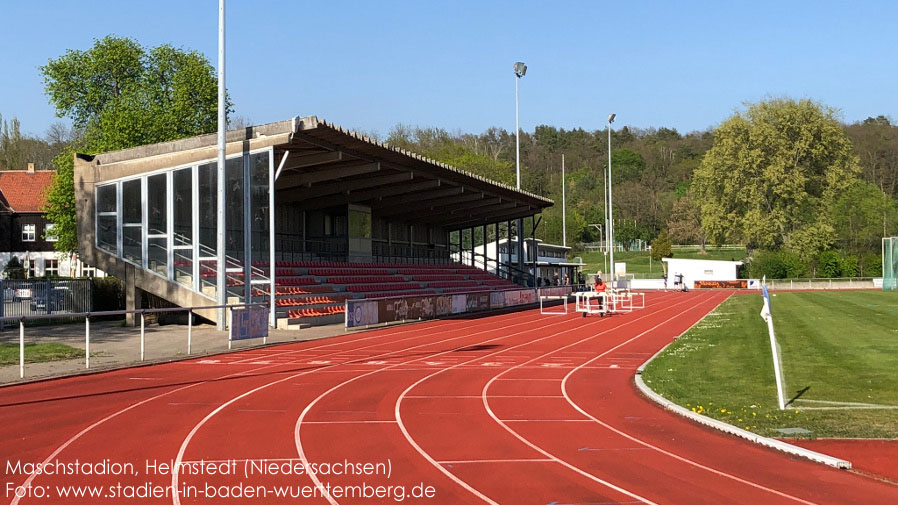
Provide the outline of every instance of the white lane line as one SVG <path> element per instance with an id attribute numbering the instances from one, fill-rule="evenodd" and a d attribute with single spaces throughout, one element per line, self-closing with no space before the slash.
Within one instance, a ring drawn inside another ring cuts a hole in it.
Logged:
<path id="1" fill-rule="evenodd" d="M 579 367 L 574 369 L 566 376 L 562 382 L 562 392 L 569 404 L 582 414 L 609 430 L 622 436 L 645 447 L 666 455 L 687 464 L 750 486 L 759 489 L 770 492 L 776 495 L 809 505 L 815 505 L 814 503 L 756 483 L 747 480 L 725 472 L 707 466 L 661 448 L 622 431 L 598 419 L 587 412 L 571 399 L 567 391 L 567 383 L 571 375 L 579 369 L 600 358 L 604 355 L 617 349 L 614 348 L 588 361 Z"/>
<path id="2" fill-rule="evenodd" d="M 577 422 L 593 422 L 589 419 L 584 419 L 586 418 L 582 419 L 499 419 L 499 421 L 503 423 L 514 422 L 558 422 L 562 423 Z"/>
<path id="3" fill-rule="evenodd" d="M 481 399 L 481 395 L 406 395 L 405 399 Z M 490 398 L 556 398 L 560 399 L 565 398 L 561 395 L 491 395 Z"/>
<path id="4" fill-rule="evenodd" d="M 525 437 L 512 429 L 497 416 L 490 406 L 488 392 L 491 385 L 503 375 L 511 371 L 511 369 L 502 372 L 485 384 L 482 390 L 482 403 L 488 415 L 504 429 L 527 446 L 556 461 L 567 468 L 587 478 L 647 504 L 658 505 L 648 499 L 614 484 L 561 459 L 538 446 Z M 674 319 L 681 316 L 683 312 L 679 312 L 675 315 L 630 339 L 600 354 L 596 359 L 640 337 Z M 549 352 L 542 356 L 530 360 L 535 361 L 544 357 L 584 343 L 598 337 L 600 333 L 580 340 Z M 657 315 L 657 313 L 652 313 L 621 325 L 621 327 L 636 321 Z M 671 305 L 662 310 L 670 309 L 688 302 L 684 301 L 677 304 Z M 688 310 L 696 307 L 690 307 Z"/>
<path id="5" fill-rule="evenodd" d="M 310 425 L 322 425 L 345 424 L 394 424 L 397 422 L 394 420 L 336 420 L 334 421 L 304 421 L 303 424 Z"/>
<path id="6" fill-rule="evenodd" d="M 468 322 L 459 320 L 458 324 L 445 324 L 443 329 L 434 332 L 431 324 L 423 324 L 398 328 L 394 331 L 377 332 L 373 335 L 347 341 L 342 341 L 280 353 L 284 355 L 296 352 L 307 352 L 312 349 L 321 349 L 350 343 L 354 343 L 387 337 L 395 337 L 404 333 L 408 336 L 390 341 L 395 343 L 422 338 L 432 339 L 433 335 L 452 332 L 456 331 L 458 326 L 464 326 Z M 192 428 L 179 449 L 176 462 L 182 461 L 184 453 L 192 438 L 203 425 L 229 405 L 239 400 L 271 385 L 290 380 L 303 375 L 322 372 L 322 368 L 336 367 L 336 364 L 325 367 L 307 370 L 261 386 L 246 392 L 221 405 L 211 412 Z M 393 350 L 380 354 L 375 354 L 374 357 L 408 351 L 424 345 L 433 345 L 432 340 L 424 344 L 398 350 Z M 171 472 L 173 489 L 177 489 L 179 474 L 179 466 L 175 463 Z M 383 342 L 375 342 L 368 346 L 354 349 L 357 350 L 368 349 L 380 346 Z M 178 493 L 172 493 L 172 505 L 180 505 Z M 336 349 L 323 356 L 331 356 L 347 351 L 344 349 Z M 270 365 L 259 369 L 269 368 L 277 365 Z"/>
<path id="7" fill-rule="evenodd" d="M 412 384 L 401 393 L 397 400 L 394 408 L 399 427 L 409 444 L 430 463 L 436 467 L 448 477 L 476 496 L 491 504 L 499 505 L 438 464 L 434 458 L 422 448 L 410 435 L 402 420 L 401 413 L 401 404 L 407 393 L 425 381 L 443 373 L 457 368 L 464 364 L 496 354 L 511 352 L 519 353 L 525 351 L 517 351 L 518 348 L 562 334 L 572 331 L 600 324 L 605 320 L 601 319 L 578 325 L 573 328 L 531 341 L 516 345 L 510 348 L 497 351 L 482 357 L 473 359 L 454 365 L 448 366 L 440 370 L 436 371 Z M 607 333 L 648 316 L 643 316 L 634 320 L 598 333 L 594 337 Z M 681 302 L 670 306 L 674 307 L 686 302 Z"/>
<path id="8" fill-rule="evenodd" d="M 467 460 L 447 460 L 437 461 L 437 463 L 442 465 L 465 464 L 481 464 L 486 463 L 490 464 L 495 463 L 511 463 L 534 462 L 554 462 L 554 460 L 542 458 L 524 458 L 522 459 L 487 459 L 473 460 L 475 459 Z"/>
<path id="9" fill-rule="evenodd" d="M 308 461 L 305 454 L 301 439 L 301 428 L 304 418 L 316 403 L 332 392 L 345 385 L 379 372 L 379 370 L 375 370 L 368 373 L 349 379 L 325 392 L 308 405 L 295 424 L 294 437 L 298 454 L 303 461 Z M 446 475 L 458 485 L 481 499 L 493 505 L 500 505 L 492 500 L 446 470 L 427 455 L 418 450 L 432 465 Z M 505 326 L 506 329 L 524 325 L 528 326 L 526 330 L 479 342 L 479 344 L 501 340 L 521 334 L 533 331 L 535 321 L 526 320 L 522 322 Z M 491 333 L 495 331 L 496 321 L 492 321 L 487 329 L 472 333 L 468 333 L 465 338 L 484 333 Z M 430 355 L 425 358 L 417 358 L 407 361 L 410 362 L 422 359 L 430 359 L 454 352 L 456 350 L 449 350 Z M 331 505 L 336 505 L 339 503 L 325 490 L 323 495 Z M 324 489 L 322 484 L 315 474 L 308 475 L 317 487 Z M 398 415 L 398 404 L 397 402 L 395 413 L 400 430 L 406 433 L 403 425 Z M 566 320 L 541 326 L 547 328 L 567 323 Z M 398 363 L 387 367 L 383 370 L 402 365 L 406 363 Z M 471 362 L 481 359 L 486 356 L 482 356 L 466 361 Z M 415 443 L 409 439 L 412 444 Z"/>

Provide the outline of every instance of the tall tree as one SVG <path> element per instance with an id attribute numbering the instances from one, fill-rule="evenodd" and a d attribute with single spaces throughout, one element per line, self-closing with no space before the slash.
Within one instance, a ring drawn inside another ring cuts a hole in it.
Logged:
<path id="1" fill-rule="evenodd" d="M 670 240 L 678 244 L 700 244 L 702 252 L 705 252 L 706 236 L 701 225 L 701 207 L 695 200 L 688 196 L 684 196 L 673 203 L 668 225 Z"/>
<path id="2" fill-rule="evenodd" d="M 213 67 L 201 53 L 165 45 L 148 50 L 132 39 L 109 36 L 95 42 L 92 48 L 86 51 L 70 50 L 41 68 L 47 94 L 59 117 L 70 117 L 75 128 L 83 130 L 83 139 L 56 158 L 57 175 L 49 191 L 47 212 L 58 233 L 57 250 L 71 252 L 77 248 L 74 200 L 73 155 L 74 149 L 92 153 L 121 149 L 213 132 L 217 126 L 217 81 Z"/>
<path id="3" fill-rule="evenodd" d="M 851 185 L 859 171 L 858 162 L 852 151 L 850 142 L 832 109 L 809 100 L 773 99 L 752 105 L 743 113 L 736 114 L 724 122 L 714 133 L 714 144 L 695 173 L 692 187 L 702 205 L 702 221 L 704 229 L 715 243 L 726 241 L 744 242 L 753 247 L 775 249 L 786 246 L 808 260 L 833 243 L 835 232 L 829 210 L 837 198 Z"/>

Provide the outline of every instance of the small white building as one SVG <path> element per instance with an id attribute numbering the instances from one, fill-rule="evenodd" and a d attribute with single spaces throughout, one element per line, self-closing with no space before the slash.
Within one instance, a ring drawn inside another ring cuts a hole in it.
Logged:
<path id="1" fill-rule="evenodd" d="M 739 281 L 737 268 L 744 262 L 735 261 L 668 258 L 661 258 L 666 263 L 667 281 L 667 288 L 672 290 L 681 279 L 686 288 L 692 289 L 696 287 L 698 282 L 700 287 L 742 287 L 734 285 L 727 285 L 724 281 Z M 699 281 L 717 281 L 703 284 Z"/>

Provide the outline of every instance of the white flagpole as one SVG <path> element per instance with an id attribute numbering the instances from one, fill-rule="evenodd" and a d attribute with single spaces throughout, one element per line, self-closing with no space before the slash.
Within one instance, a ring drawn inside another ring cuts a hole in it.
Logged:
<path id="1" fill-rule="evenodd" d="M 774 328 L 770 309 L 769 294 L 766 285 L 766 277 L 762 282 L 762 295 L 764 300 L 764 304 L 760 315 L 767 322 L 773 361 L 777 391 L 778 405 L 780 410 L 785 410 L 785 401 L 783 388 L 782 371 L 780 365 L 780 360 L 778 354 Z"/>

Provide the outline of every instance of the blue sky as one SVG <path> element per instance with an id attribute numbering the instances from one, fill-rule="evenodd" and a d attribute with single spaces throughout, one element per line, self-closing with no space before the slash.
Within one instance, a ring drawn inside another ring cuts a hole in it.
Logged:
<path id="1" fill-rule="evenodd" d="M 577 2 L 555 1 L 317 1 L 229 0 L 227 84 L 238 113 L 256 124 L 313 114 L 343 126 L 385 136 L 396 123 L 478 132 L 493 126 L 514 129 L 514 61 L 526 61 L 529 73 L 521 80 L 521 128 L 530 131 L 539 123 L 565 128 L 601 129 L 609 112 L 618 113 L 617 126 L 672 127 L 685 132 L 713 127 L 747 103 L 773 97 L 811 98 L 841 110 L 843 121 L 853 122 L 881 114 L 898 119 L 898 1 L 847 2 L 811 1 L 711 1 Z M 41 135 L 56 118 L 46 98 L 38 67 L 72 49 L 88 49 L 95 39 L 110 34 L 131 37 L 148 47 L 166 43 L 203 52 L 214 64 L 217 60 L 217 0 L 125 1 L 0 0 L 0 112 L 6 120 L 17 115 L 25 132 Z"/>

